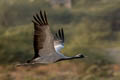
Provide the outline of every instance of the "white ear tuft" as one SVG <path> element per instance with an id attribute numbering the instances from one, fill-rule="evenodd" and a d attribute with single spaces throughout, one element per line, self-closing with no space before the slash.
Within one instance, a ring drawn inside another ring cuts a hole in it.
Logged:
<path id="1" fill-rule="evenodd" d="M 83 54 L 77 54 L 76 57 L 78 57 L 82 55 Z"/>

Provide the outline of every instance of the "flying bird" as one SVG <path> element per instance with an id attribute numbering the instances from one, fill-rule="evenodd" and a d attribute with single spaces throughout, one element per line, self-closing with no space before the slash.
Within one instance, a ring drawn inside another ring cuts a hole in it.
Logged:
<path id="1" fill-rule="evenodd" d="M 26 62 L 26 64 L 33 64 L 37 63 L 46 64 L 53 63 L 66 60 L 79 59 L 87 57 L 82 54 L 78 54 L 72 57 L 70 57 L 66 56 L 61 53 L 60 52 L 61 49 L 64 48 L 64 33 L 63 28 L 59 29 L 53 36 L 52 34 L 50 30 L 50 29 L 47 18 L 45 10 L 44 12 L 40 11 L 39 14 L 34 15 L 33 17 L 34 19 L 32 21 L 34 25 L 34 40 L 33 44 L 34 48 L 34 57 Z"/>

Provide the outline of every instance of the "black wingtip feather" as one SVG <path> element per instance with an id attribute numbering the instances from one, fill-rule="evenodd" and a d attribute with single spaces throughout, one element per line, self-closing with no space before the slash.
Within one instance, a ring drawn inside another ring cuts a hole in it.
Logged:
<path id="1" fill-rule="evenodd" d="M 64 41 L 64 32 L 62 27 L 61 31 L 62 37 L 63 43 Z"/>
<path id="2" fill-rule="evenodd" d="M 48 24 L 46 13 L 44 10 L 44 15 L 46 24 Z"/>
<path id="3" fill-rule="evenodd" d="M 36 14 L 37 19 L 38 19 L 40 24 L 43 24 L 38 14 Z"/>
<path id="4" fill-rule="evenodd" d="M 43 14 L 41 10 L 40 11 L 38 16 L 38 14 L 34 15 L 33 16 L 34 20 L 31 22 L 41 25 L 48 25 L 47 17 L 46 14 L 45 10 Z"/>
<path id="5" fill-rule="evenodd" d="M 57 39 L 59 39 L 59 37 L 57 33 L 55 34 Z"/>
<path id="6" fill-rule="evenodd" d="M 34 20 L 38 23 L 40 24 L 38 18 L 37 20 L 36 16 L 33 15 Z"/>
<path id="7" fill-rule="evenodd" d="M 41 10 L 40 12 L 40 16 L 43 22 L 44 25 L 45 23 L 44 17 Z"/>
<path id="8" fill-rule="evenodd" d="M 59 33 L 59 38 L 62 39 L 61 30 L 59 28 L 58 35 Z"/>
<path id="9" fill-rule="evenodd" d="M 64 43 L 64 32 L 62 27 L 61 29 L 59 29 L 57 33 L 55 35 L 56 38 L 62 40 Z"/>

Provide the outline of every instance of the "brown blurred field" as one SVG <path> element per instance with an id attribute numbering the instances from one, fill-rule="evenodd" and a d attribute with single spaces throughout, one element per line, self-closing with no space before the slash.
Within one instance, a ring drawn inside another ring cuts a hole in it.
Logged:
<path id="1" fill-rule="evenodd" d="M 3 80 L 119 80 L 120 76 L 120 71 L 119 73 L 120 69 L 120 65 L 108 65 L 100 66 L 93 64 L 95 65 L 88 65 L 82 62 L 79 64 L 72 62 L 61 62 L 63 63 L 55 64 L 46 65 L 32 66 L 20 67 L 10 66 L 5 67 L 1 66 L 0 69 L 0 79 Z"/>
<path id="2" fill-rule="evenodd" d="M 72 0 L 72 5 L 68 8 L 62 5 L 63 6 L 53 6 L 50 4 L 50 0 L 15 0 L 0 0 L 0 80 L 120 80 L 120 4 L 120 0 Z M 22 63 L 29 59 L 33 56 L 34 53 L 33 48 L 33 30 L 32 17 L 35 13 L 39 11 L 40 9 L 46 11 L 51 29 L 53 33 L 62 27 L 64 28 L 65 36 L 65 47 L 61 52 L 68 56 L 72 56 L 78 54 L 76 53 L 81 53 L 88 56 L 88 58 L 79 60 L 66 61 L 53 64 L 45 65 L 38 65 L 28 66 L 16 67 L 17 62 L 18 63 Z"/>

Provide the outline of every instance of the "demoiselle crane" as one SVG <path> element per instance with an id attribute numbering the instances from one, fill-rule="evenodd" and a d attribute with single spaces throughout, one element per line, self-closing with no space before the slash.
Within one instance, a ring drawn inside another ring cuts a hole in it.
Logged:
<path id="1" fill-rule="evenodd" d="M 33 17 L 34 19 L 32 21 L 34 25 L 34 44 L 33 42 L 34 49 L 34 57 L 26 62 L 25 64 L 36 64 L 34 63 L 46 64 L 53 63 L 66 60 L 79 59 L 87 57 L 82 54 L 78 54 L 74 56 L 70 57 L 66 56 L 61 53 L 60 52 L 61 49 L 64 48 L 64 33 L 63 28 L 59 29 L 58 32 L 55 33 L 55 35 L 51 35 L 53 34 L 51 33 L 47 18 L 45 10 L 44 12 L 40 11 L 39 14 L 34 15 Z"/>

